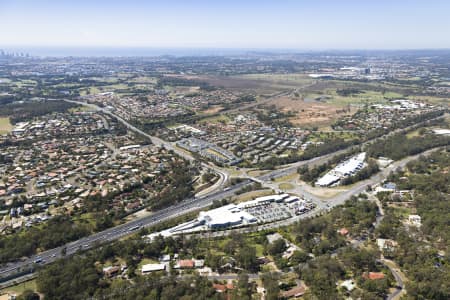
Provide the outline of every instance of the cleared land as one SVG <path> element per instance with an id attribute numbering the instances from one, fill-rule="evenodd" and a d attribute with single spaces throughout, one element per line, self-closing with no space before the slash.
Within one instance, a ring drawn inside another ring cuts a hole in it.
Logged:
<path id="1" fill-rule="evenodd" d="M 204 110 L 200 112 L 207 115 L 210 114 L 215 114 L 219 112 L 223 109 L 223 106 L 219 105 L 215 106 L 212 106 L 205 110 Z"/>
<path id="2" fill-rule="evenodd" d="M 270 105 L 274 105 L 281 111 L 286 113 L 291 112 L 295 113 L 295 117 L 290 118 L 289 121 L 296 125 L 321 124 L 329 124 L 334 122 L 338 118 L 345 115 L 352 115 L 356 110 L 356 108 L 339 106 L 315 101 L 311 102 L 304 101 L 303 99 L 290 96 L 282 96 L 271 99 L 267 104 Z"/>
<path id="3" fill-rule="evenodd" d="M 284 190 L 291 190 L 295 188 L 293 184 L 289 183 L 283 183 L 279 184 L 279 189 Z"/>
<path id="4" fill-rule="evenodd" d="M 1 135 L 7 134 L 12 131 L 13 127 L 13 126 L 10 121 L 9 117 L 0 117 L 0 135 Z"/>
<path id="5" fill-rule="evenodd" d="M 263 189 L 265 190 L 260 190 L 252 191 L 238 195 L 233 198 L 233 201 L 237 203 L 249 201 L 258 197 L 266 196 L 271 195 L 274 193 L 271 189 Z"/>
<path id="6" fill-rule="evenodd" d="M 229 76 L 213 76 L 209 75 L 201 76 L 189 76 L 184 78 L 189 79 L 194 79 L 202 81 L 214 86 L 226 88 L 232 90 L 258 94 L 259 95 L 270 95 L 279 92 L 289 90 L 301 89 L 315 82 L 315 80 L 310 78 L 304 74 L 297 74 L 252 74 Z"/>

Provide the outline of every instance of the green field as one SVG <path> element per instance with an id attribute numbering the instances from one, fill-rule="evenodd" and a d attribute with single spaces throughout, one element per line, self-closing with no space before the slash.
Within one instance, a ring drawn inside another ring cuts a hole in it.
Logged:
<path id="1" fill-rule="evenodd" d="M 9 117 L 0 117 L 0 135 L 4 135 L 7 134 L 12 131 L 13 127 L 10 121 Z"/>
<path id="2" fill-rule="evenodd" d="M 361 104 L 382 103 L 386 103 L 390 99 L 402 98 L 404 96 L 398 93 L 392 92 L 385 92 L 385 93 L 373 91 L 365 91 L 362 93 L 348 96 L 344 96 L 338 95 L 336 91 L 330 91 L 324 96 L 328 96 L 331 98 L 326 102 L 337 105 Z"/>
<path id="3" fill-rule="evenodd" d="M 294 189 L 294 185 L 290 183 L 281 183 L 280 185 L 279 183 L 279 188 L 282 190 L 290 190 Z"/>
<path id="4" fill-rule="evenodd" d="M 221 122 L 226 123 L 230 122 L 230 118 L 227 115 L 221 114 L 216 116 L 210 117 L 209 117 L 199 120 L 198 123 L 216 123 Z"/>
<path id="5" fill-rule="evenodd" d="M 91 111 L 95 111 L 95 109 L 89 106 L 88 106 L 83 105 L 78 107 L 72 108 L 71 109 L 70 107 L 69 112 L 82 112 Z"/>
<path id="6" fill-rule="evenodd" d="M 258 197 L 266 196 L 271 195 L 274 193 L 271 189 L 263 189 L 265 190 L 260 190 L 252 191 L 236 196 L 233 198 L 233 202 L 238 203 L 249 201 L 254 199 Z"/>
<path id="7" fill-rule="evenodd" d="M 1 294 L 9 292 L 11 293 L 15 293 L 19 295 L 23 293 L 26 289 L 36 291 L 37 287 L 36 286 L 36 279 L 34 279 L 29 281 L 28 281 L 0 290 L 0 295 L 3 295 Z"/>
<path id="8" fill-rule="evenodd" d="M 290 85 L 295 84 L 307 84 L 312 83 L 315 79 L 311 79 L 308 75 L 304 74 L 290 73 L 292 74 L 250 74 L 235 76 L 234 77 L 238 78 L 242 78 L 256 80 L 272 81 L 277 83 Z"/>

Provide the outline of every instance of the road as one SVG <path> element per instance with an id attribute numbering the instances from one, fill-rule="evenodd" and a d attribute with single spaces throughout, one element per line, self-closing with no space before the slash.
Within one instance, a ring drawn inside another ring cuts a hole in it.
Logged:
<path id="1" fill-rule="evenodd" d="M 149 227 L 195 210 L 201 209 L 211 205 L 214 200 L 220 200 L 235 195 L 235 192 L 253 183 L 251 180 L 246 180 L 231 187 L 200 198 L 190 198 L 183 201 L 178 204 L 161 210 L 153 214 L 103 231 L 67 244 L 57 248 L 45 251 L 37 255 L 32 256 L 26 260 L 7 264 L 0 269 L 0 278 L 10 277 L 35 264 L 44 265 L 63 257 L 63 248 L 65 248 L 66 256 L 72 255 L 78 251 L 90 249 L 100 244 L 114 241 L 131 234 L 142 227 Z M 382 181 L 388 176 L 391 171 L 404 166 L 410 161 L 416 159 L 420 155 L 429 154 L 437 149 L 431 149 L 423 153 L 398 161 L 369 179 L 356 184 L 352 188 L 345 192 L 328 199 L 326 204 L 322 201 L 316 201 L 316 198 L 311 198 L 317 205 L 315 209 L 305 214 L 293 218 L 270 224 L 261 225 L 254 228 L 250 227 L 241 229 L 245 232 L 248 231 L 270 229 L 288 225 L 303 218 L 314 216 L 343 203 L 352 195 L 363 192 L 369 186 Z M 280 176 L 279 169 L 257 178 L 271 179 Z M 320 159 L 325 159 L 328 155 L 303 162 L 305 164 L 314 162 Z"/>
<path id="2" fill-rule="evenodd" d="M 121 117 L 115 114 L 109 110 L 102 107 L 97 106 L 97 105 L 80 101 L 66 99 L 62 99 L 64 101 L 85 106 L 108 115 L 122 123 L 126 128 L 147 138 L 156 146 L 161 146 L 167 149 L 172 151 L 181 157 L 189 161 L 195 161 L 195 158 L 188 152 L 182 150 L 175 146 L 171 143 L 163 140 L 155 136 L 153 136 L 143 131 L 130 123 Z M 201 166 L 213 172 L 218 174 L 220 178 L 219 182 L 221 183 L 218 188 L 222 187 L 226 182 L 229 177 L 228 173 L 220 168 L 212 164 L 202 163 Z M 62 100 L 60 99 L 46 99 L 51 101 Z"/>
<path id="3" fill-rule="evenodd" d="M 406 292 L 405 290 L 405 286 L 404 282 L 402 278 L 401 272 L 396 266 L 395 262 L 392 261 L 387 259 L 381 258 L 383 259 L 376 260 L 388 267 L 391 272 L 393 275 L 396 281 L 397 286 L 394 291 L 393 291 L 387 296 L 387 300 L 390 300 L 399 299 L 401 294 Z"/>
<path id="4" fill-rule="evenodd" d="M 40 264 L 46 264 L 54 261 L 63 256 L 61 252 L 64 247 L 66 248 L 66 255 L 70 255 L 80 250 L 85 250 L 96 246 L 96 243 L 103 243 L 113 241 L 130 234 L 142 227 L 150 227 L 167 220 L 208 206 L 214 201 L 233 196 L 235 192 L 252 183 L 250 180 L 246 180 L 228 189 L 217 192 L 201 198 L 190 198 L 176 205 L 161 210 L 149 216 L 126 223 L 106 230 L 67 244 L 67 245 L 46 251 L 32 257 L 22 262 L 17 262 L 0 269 L 0 276 L 4 277 L 17 271 L 21 268 L 41 259 Z M 416 159 L 420 155 L 426 155 L 437 149 L 432 149 L 420 154 L 409 157 L 395 163 L 390 167 L 373 176 L 369 179 L 356 184 L 349 190 L 341 194 L 335 196 L 327 200 L 327 204 L 320 202 L 316 203 L 316 208 L 309 212 L 294 218 L 287 219 L 279 222 L 241 229 L 245 232 L 249 231 L 269 229 L 288 225 L 301 219 L 314 216 L 332 208 L 333 207 L 344 203 L 350 196 L 364 191 L 368 185 L 373 185 L 384 180 L 392 170 L 404 166 L 410 161 Z"/>
<path id="5" fill-rule="evenodd" d="M 99 244 L 110 242 L 131 234 L 142 227 L 150 227 L 162 222 L 169 220 L 195 210 L 207 207 L 212 204 L 214 200 L 221 200 L 225 198 L 234 196 L 237 191 L 252 184 L 253 180 L 247 179 L 242 182 L 232 186 L 198 198 L 189 198 L 173 206 L 160 210 L 149 216 L 134 220 L 122 225 L 117 226 L 91 235 L 87 237 L 74 241 L 62 246 L 42 252 L 38 255 L 31 256 L 25 260 L 6 264 L 0 268 L 0 278 L 9 278 L 35 265 L 43 265 L 51 263 L 60 258 L 72 255 L 80 250 L 87 250 L 97 246 Z M 271 173 L 259 177 L 258 180 L 271 180 L 271 178 L 279 177 L 285 172 L 295 172 L 296 167 L 288 166 L 287 168 L 276 170 Z M 329 158 L 333 154 L 324 155 L 324 156 L 301 162 L 303 164 L 313 163 L 317 161 Z M 325 204 L 320 203 L 315 211 L 325 208 Z"/>
<path id="6" fill-rule="evenodd" d="M 178 204 L 161 210 L 151 215 L 99 232 L 57 248 L 45 251 L 37 255 L 32 256 L 25 260 L 6 264 L 0 268 L 0 278 L 12 277 L 25 269 L 35 265 L 45 265 L 65 256 L 72 255 L 78 251 L 90 249 L 100 244 L 117 240 L 132 233 L 142 227 L 150 227 L 192 211 L 206 207 L 212 204 L 214 200 L 220 200 L 234 195 L 236 191 L 252 184 L 252 180 L 259 182 L 271 181 L 272 179 L 296 172 L 299 166 L 309 164 L 315 164 L 326 160 L 339 153 L 345 151 L 345 149 L 340 151 L 289 165 L 283 168 L 278 169 L 256 178 L 248 179 L 236 185 L 225 189 L 219 186 L 217 191 L 201 197 L 186 199 Z M 391 167 L 386 169 L 367 180 L 356 184 L 349 190 L 332 198 L 327 199 L 327 203 L 310 194 L 306 196 L 316 204 L 316 208 L 308 214 L 301 215 L 300 218 L 314 215 L 330 209 L 334 206 L 344 203 L 350 196 L 364 191 L 368 186 L 382 181 L 393 170 L 398 167 L 402 167 L 409 161 L 417 158 L 418 155 L 394 163 Z M 89 106 L 113 117 L 120 121 L 131 130 L 149 138 L 154 144 L 163 146 L 167 149 L 172 150 L 180 156 L 192 161 L 194 158 L 185 152 L 178 149 L 171 144 L 148 134 L 137 128 L 109 111 L 95 105 L 77 101 L 69 100 L 65 101 Z M 281 222 L 267 225 L 271 228 L 287 225 L 298 220 L 298 218 L 292 218 Z M 228 174 L 219 168 L 208 164 L 203 163 L 204 167 L 216 172 L 227 178 Z"/>
<path id="7" fill-rule="evenodd" d="M 211 205 L 214 200 L 220 200 L 224 198 L 233 196 L 235 192 L 247 185 L 251 184 L 251 180 L 246 180 L 224 191 L 219 191 L 200 198 L 190 198 L 183 201 L 178 204 L 158 211 L 151 215 L 114 227 L 67 244 L 63 246 L 49 250 L 33 256 L 25 260 L 8 264 L 0 269 L 0 277 L 8 277 L 34 264 L 43 265 L 53 262 L 58 259 L 63 257 L 63 247 L 65 250 L 65 255 L 68 256 L 73 254 L 80 250 L 85 250 L 93 248 L 99 244 L 114 241 L 133 233 L 141 228 L 150 227 L 162 222 Z"/>
<path id="8" fill-rule="evenodd" d="M 230 280 L 238 280 L 239 276 L 238 274 L 222 274 L 218 275 L 209 275 L 206 277 L 210 280 L 217 280 L 221 281 Z M 259 279 L 259 274 L 258 274 L 251 273 L 247 274 L 250 281 L 254 281 Z"/>
<path id="9" fill-rule="evenodd" d="M 63 257 L 63 249 L 65 249 L 65 256 L 72 255 L 80 250 L 88 250 L 100 244 L 110 242 L 131 234 L 135 231 L 142 227 L 150 227 L 160 223 L 182 215 L 192 211 L 207 207 L 212 204 L 214 200 L 221 200 L 225 198 L 234 196 L 237 191 L 252 184 L 253 180 L 247 179 L 242 182 L 232 186 L 198 198 L 189 198 L 173 206 L 158 211 L 151 215 L 96 233 L 89 236 L 56 248 L 42 252 L 38 255 L 32 256 L 25 260 L 7 264 L 0 269 L 0 278 L 10 277 L 34 265 L 45 265 Z M 280 176 L 284 170 L 293 172 L 292 165 L 282 170 L 276 170 L 272 172 L 274 177 Z M 331 154 L 327 155 L 302 162 L 302 164 L 312 163 L 318 160 L 331 157 Z M 260 177 L 271 181 L 270 173 Z"/>

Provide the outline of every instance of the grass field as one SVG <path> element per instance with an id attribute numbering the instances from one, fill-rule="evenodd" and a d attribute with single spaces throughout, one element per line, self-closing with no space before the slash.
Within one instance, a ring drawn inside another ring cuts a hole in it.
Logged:
<path id="1" fill-rule="evenodd" d="M 249 93 L 254 93 L 258 95 L 269 95 L 278 92 L 287 90 L 298 89 L 310 84 L 314 81 L 304 74 L 297 74 L 252 74 L 228 76 L 205 75 L 201 76 L 188 76 L 194 79 L 206 82 L 213 86 L 226 88 L 232 90 Z"/>
<path id="2" fill-rule="evenodd" d="M 69 112 L 79 112 L 94 111 L 95 109 L 89 106 L 82 105 L 82 106 L 71 108 L 70 107 Z"/>
<path id="3" fill-rule="evenodd" d="M 142 268 L 143 265 L 148 264 L 154 264 L 159 263 L 158 261 L 146 258 L 145 258 L 141 260 L 138 265 L 136 269 L 139 272 L 141 272 Z"/>
<path id="4" fill-rule="evenodd" d="M 12 131 L 13 127 L 10 121 L 9 117 L 0 117 L 0 135 L 8 134 L 8 133 Z"/>
<path id="5" fill-rule="evenodd" d="M 385 92 L 385 93 L 367 90 L 362 93 L 349 96 L 342 96 L 337 94 L 335 90 L 332 91 L 327 91 L 326 97 L 327 95 L 331 98 L 326 102 L 328 103 L 338 105 L 361 104 L 382 103 L 386 103 L 390 99 L 402 98 L 404 96 L 398 93 L 392 92 Z"/>
<path id="6" fill-rule="evenodd" d="M 348 108 L 342 105 L 333 104 L 315 101 L 307 101 L 300 98 L 296 98 L 289 96 L 273 97 L 267 104 L 270 105 L 274 105 L 283 112 L 295 115 L 288 120 L 295 125 L 329 125 L 341 116 L 353 114 L 356 110 L 354 107 Z"/>
<path id="7" fill-rule="evenodd" d="M 199 120 L 198 123 L 216 123 L 220 122 L 227 123 L 231 120 L 230 119 L 227 115 L 221 114 L 216 116 L 210 117 L 209 117 Z"/>
<path id="8" fill-rule="evenodd" d="M 410 132 L 409 132 L 406 134 L 407 138 L 411 138 L 420 136 L 419 130 L 415 130 Z"/>
<path id="9" fill-rule="evenodd" d="M 266 81 L 270 81 L 275 84 L 282 85 L 302 85 L 314 83 L 314 79 L 310 78 L 308 75 L 304 74 L 290 73 L 292 74 L 248 74 L 244 75 L 234 76 L 235 78 L 239 78 L 255 80 Z"/>
<path id="10" fill-rule="evenodd" d="M 156 84 L 157 82 L 157 78 L 153 77 L 141 76 L 143 77 L 139 77 L 131 79 L 130 82 L 139 83 L 152 84 Z"/>
<path id="11" fill-rule="evenodd" d="M 281 183 L 280 185 L 279 183 L 279 188 L 282 190 L 290 190 L 294 189 L 294 185 L 290 183 Z"/>
<path id="12" fill-rule="evenodd" d="M 258 197 L 266 196 L 274 194 L 272 193 L 274 192 L 270 189 L 265 189 L 263 190 L 252 191 L 245 193 L 244 193 L 235 197 L 233 200 L 238 203 L 242 202 L 249 201 Z"/>
<path id="13" fill-rule="evenodd" d="M 276 178 L 272 181 L 277 182 L 281 182 L 288 181 L 299 178 L 297 173 L 292 173 L 294 174 L 291 174 L 284 176 Z"/>

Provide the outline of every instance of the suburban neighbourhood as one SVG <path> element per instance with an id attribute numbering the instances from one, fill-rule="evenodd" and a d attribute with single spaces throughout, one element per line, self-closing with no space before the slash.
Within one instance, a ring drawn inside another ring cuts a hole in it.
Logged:
<path id="1" fill-rule="evenodd" d="M 450 46 L 448 36 L 450 5 L 445 1 L 283 1 L 138 1 L 5 1 L 0 4 L 0 300 L 207 300 L 267 300 L 290 299 L 315 300 L 450 300 Z"/>

